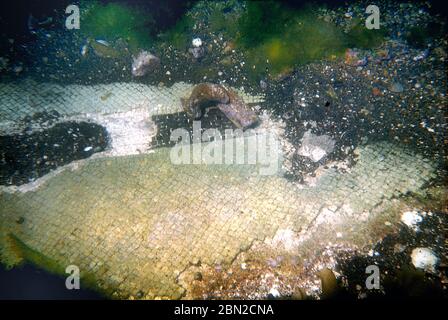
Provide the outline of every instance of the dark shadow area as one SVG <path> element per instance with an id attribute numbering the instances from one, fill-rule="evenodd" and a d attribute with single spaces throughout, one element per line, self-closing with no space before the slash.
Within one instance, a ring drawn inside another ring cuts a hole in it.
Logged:
<path id="1" fill-rule="evenodd" d="M 0 136 L 0 185 L 19 185 L 27 183 L 40 177 L 59 167 L 76 160 L 84 159 L 90 157 L 93 153 L 104 151 L 108 145 L 108 134 L 105 128 L 97 124 L 84 122 L 65 122 L 58 123 L 48 129 L 41 131 L 27 133 L 27 129 L 20 134 L 12 135 Z M 31 118 L 26 120 L 24 125 L 29 124 L 28 130 L 32 130 L 30 126 L 37 120 Z M 45 119 L 50 120 L 47 115 Z"/>
<path id="2" fill-rule="evenodd" d="M 193 120 L 184 112 L 180 112 L 178 113 L 153 116 L 152 119 L 157 125 L 158 129 L 156 137 L 152 140 L 152 147 L 171 147 L 175 145 L 177 141 L 171 141 L 170 139 L 172 131 L 179 128 L 188 130 L 190 137 L 190 141 L 193 141 Z M 199 121 L 201 125 L 201 134 L 208 129 L 217 129 L 221 135 L 221 139 L 225 139 L 225 130 L 230 129 L 234 130 L 238 128 L 217 108 L 209 108 Z"/>
<path id="3" fill-rule="evenodd" d="M 65 278 L 51 274 L 43 270 L 37 268 L 30 264 L 26 264 L 22 266 L 11 270 L 5 270 L 0 264 L 0 300 L 22 299 L 31 300 L 63 300 L 67 299 L 74 300 L 80 300 L 84 299 L 93 300 L 101 300 L 105 298 L 98 293 L 94 291 L 82 288 L 82 278 L 80 290 L 68 290 L 65 285 Z"/>
<path id="4" fill-rule="evenodd" d="M 339 281 L 339 289 L 331 299 L 377 299 L 381 300 L 402 299 L 444 299 L 448 298 L 445 287 L 448 281 L 447 259 L 444 250 L 446 241 L 443 227 L 448 223 L 446 213 L 440 212 L 426 217 L 419 226 L 419 231 L 415 232 L 407 227 L 402 227 L 398 233 L 387 236 L 374 248 L 372 256 L 355 255 L 348 257 L 341 255 L 338 262 L 339 272 L 343 275 L 345 286 Z M 418 247 L 431 248 L 439 258 L 439 262 L 434 272 L 425 271 L 414 267 L 411 260 L 412 250 Z M 378 266 L 380 274 L 380 289 L 366 289 L 366 278 L 372 273 L 367 274 L 365 268 L 370 265 Z"/>

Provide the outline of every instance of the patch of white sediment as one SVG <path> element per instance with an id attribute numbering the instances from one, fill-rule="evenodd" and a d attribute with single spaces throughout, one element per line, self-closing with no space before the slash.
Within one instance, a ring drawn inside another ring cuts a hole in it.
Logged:
<path id="1" fill-rule="evenodd" d="M 152 121 L 150 113 L 147 108 L 137 108 L 124 112 L 120 112 L 109 114 L 88 114 L 69 119 L 79 121 L 85 120 L 94 122 L 106 128 L 110 139 L 110 148 L 103 152 L 93 155 L 93 157 L 114 156 L 122 156 L 146 153 L 149 151 L 151 142 L 157 131 L 156 124 Z"/>
<path id="2" fill-rule="evenodd" d="M 301 156 L 307 157 L 313 161 L 313 162 L 317 162 L 327 155 L 333 151 L 335 145 L 335 141 L 331 137 L 327 135 L 322 135 L 320 136 L 312 134 L 310 130 L 309 130 L 304 133 L 301 143 L 301 146 L 297 153 Z"/>
<path id="3" fill-rule="evenodd" d="M 282 172 L 292 172 L 292 158 L 296 150 L 295 146 L 290 142 L 288 140 L 285 135 L 285 130 L 286 124 L 281 118 L 277 118 L 270 112 L 264 110 L 259 114 L 260 122 L 259 126 L 254 131 L 258 133 L 263 131 L 274 137 L 279 143 L 279 150 L 281 159 Z"/>

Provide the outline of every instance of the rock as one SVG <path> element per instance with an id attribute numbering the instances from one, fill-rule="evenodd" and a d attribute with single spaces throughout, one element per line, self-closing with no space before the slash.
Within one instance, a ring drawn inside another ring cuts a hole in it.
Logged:
<path id="1" fill-rule="evenodd" d="M 435 273 L 436 269 L 436 267 L 439 263 L 439 259 L 434 252 L 430 249 L 426 248 L 420 248 L 422 247 L 418 248 L 415 248 L 412 252 L 411 257 L 413 265 L 417 268 L 426 271 L 426 272 Z"/>
<path id="2" fill-rule="evenodd" d="M 313 162 L 317 162 L 330 153 L 334 150 L 335 142 L 331 137 L 327 135 L 323 135 L 319 136 L 312 134 L 309 129 L 304 135 L 301 142 L 301 146 L 298 152 L 299 155 L 310 158 Z"/>
<path id="3" fill-rule="evenodd" d="M 286 68 L 277 74 L 275 74 L 271 75 L 271 79 L 277 82 L 279 82 L 283 81 L 289 77 L 291 76 L 294 71 L 294 68 L 290 67 Z"/>
<path id="4" fill-rule="evenodd" d="M 199 38 L 194 38 L 192 41 L 192 45 L 193 47 L 188 49 L 188 52 L 193 56 L 195 60 L 199 60 L 203 57 L 205 56 L 206 51 L 204 47 L 203 48 L 203 43 L 201 39 Z M 211 49 L 212 48 L 208 49 L 211 50 Z"/>
<path id="5" fill-rule="evenodd" d="M 132 69 L 132 75 L 136 77 L 140 77 L 145 75 L 149 72 L 152 71 L 160 65 L 160 59 L 155 56 L 147 51 L 141 51 L 138 55 L 138 56 L 133 58 Z"/>
<path id="6" fill-rule="evenodd" d="M 379 88 L 375 87 L 372 89 L 372 94 L 375 96 L 381 96 L 382 94 L 381 90 Z"/>
<path id="7" fill-rule="evenodd" d="M 201 58 L 205 56 L 205 49 L 202 47 L 194 47 L 189 49 L 188 52 L 193 55 L 193 56 L 196 60 L 200 60 Z"/>
<path id="8" fill-rule="evenodd" d="M 207 83 L 203 83 L 194 87 L 193 91 L 188 99 L 181 99 L 182 106 L 186 112 L 196 120 L 201 118 L 205 109 L 211 105 L 224 104 L 229 103 L 229 97 L 226 90 L 223 86 L 215 84 Z"/>
<path id="9" fill-rule="evenodd" d="M 404 212 L 401 217 L 401 221 L 410 228 L 414 230 L 414 231 L 418 231 L 419 230 L 418 225 L 423 219 L 421 215 L 416 211 L 406 211 L 408 212 Z"/>
<path id="10" fill-rule="evenodd" d="M 104 41 L 100 40 L 96 40 L 94 41 L 90 41 L 88 42 L 90 47 L 92 48 L 94 53 L 99 57 L 104 58 L 110 58 L 115 59 L 121 57 L 125 54 L 124 51 L 121 51 L 114 48 L 108 43 Z M 65 56 L 64 52 L 61 52 L 62 55 Z"/>
<path id="11" fill-rule="evenodd" d="M 197 48 L 202 46 L 202 40 L 199 38 L 195 38 L 192 40 L 192 44 L 194 48 Z"/>
<path id="12" fill-rule="evenodd" d="M 402 84 L 398 82 L 394 82 L 389 86 L 389 90 L 392 92 L 396 93 L 400 93 L 404 91 L 404 88 Z"/>
<path id="13" fill-rule="evenodd" d="M 402 253 L 406 248 L 406 246 L 399 243 L 398 243 L 394 245 L 393 252 L 396 253 Z"/>
<path id="14" fill-rule="evenodd" d="M 181 99 L 182 106 L 187 113 L 195 119 L 200 119 L 204 113 L 205 109 L 214 106 L 219 108 L 222 113 L 239 128 L 245 129 L 258 123 L 259 121 L 258 117 L 254 111 L 247 106 L 244 102 L 232 89 L 224 87 L 223 85 L 208 83 L 203 83 L 196 86 L 193 90 L 189 98 L 185 99 Z"/>
<path id="15" fill-rule="evenodd" d="M 259 122 L 258 117 L 255 112 L 246 105 L 236 94 L 232 92 L 230 96 L 231 96 L 231 101 L 227 104 L 218 104 L 218 109 L 226 115 L 226 117 L 230 120 L 239 128 L 245 129 L 251 127 Z"/>
<path id="16" fill-rule="evenodd" d="M 366 66 L 368 63 L 368 58 L 369 57 L 365 56 L 363 58 L 356 61 L 356 66 L 361 67 Z"/>

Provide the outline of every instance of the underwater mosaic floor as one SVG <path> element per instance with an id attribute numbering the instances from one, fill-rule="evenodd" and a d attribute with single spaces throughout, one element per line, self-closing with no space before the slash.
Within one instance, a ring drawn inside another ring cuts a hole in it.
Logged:
<path id="1" fill-rule="evenodd" d="M 169 87 L 161 86 L 161 87 L 135 83 L 123 83 L 102 84 L 89 86 L 72 84 L 73 85 L 60 85 L 52 83 L 45 83 L 37 82 L 31 79 L 25 79 L 11 83 L 2 83 L 0 87 L 0 116 L 2 127 L 12 124 L 25 117 L 37 112 L 50 111 L 55 111 L 64 116 L 72 116 L 95 113 L 108 114 L 116 112 L 124 112 L 140 108 L 146 108 L 150 116 L 160 114 L 167 114 L 183 111 L 180 102 L 180 97 L 186 97 L 191 91 L 194 85 L 180 82 Z M 237 91 L 247 103 L 257 103 L 263 100 L 263 96 L 252 96 L 245 94 L 243 90 L 236 88 Z"/>
<path id="2" fill-rule="evenodd" d="M 25 257 L 34 256 L 40 264 L 63 273 L 66 266 L 75 264 L 80 267 L 82 279 L 111 297 L 130 298 L 171 298 L 194 297 L 191 287 L 196 280 L 185 280 L 185 274 L 200 265 L 227 269 L 241 253 L 253 250 L 254 244 L 277 239 L 286 232 L 295 239 L 295 246 L 287 246 L 289 240 L 280 239 L 287 251 L 292 252 L 305 243 L 302 236 L 309 230 L 324 223 L 335 234 L 342 234 L 342 241 L 361 246 L 373 241 L 377 237 L 366 232 L 366 226 L 376 220 L 396 222 L 397 218 L 386 210 L 376 211 L 379 206 L 386 208 L 402 195 L 419 192 L 428 181 L 435 177 L 433 164 L 419 155 L 395 145 L 384 142 L 359 147 L 357 163 L 345 173 L 330 169 L 317 179 L 315 186 L 305 186 L 292 183 L 279 175 L 259 176 L 256 166 L 244 165 L 175 165 L 171 163 L 168 148 L 157 148 L 148 153 L 137 155 L 91 157 L 67 166 L 28 189 L 3 188 L 0 197 L 0 224 L 1 258 L 3 263 L 13 265 Z M 180 97 L 191 89 L 190 85 L 178 84 L 170 88 L 151 88 L 139 89 L 142 85 L 116 84 L 101 86 L 74 86 L 64 87 L 71 93 L 64 98 L 57 94 L 57 88 L 47 95 L 36 83 L 25 82 L 19 85 L 1 85 L 2 118 L 15 122 L 21 117 L 14 105 L 30 103 L 30 108 L 20 109 L 32 112 L 33 104 L 39 108 L 45 106 L 67 116 L 91 112 L 104 113 L 129 111 L 137 102 L 146 99 L 148 108 L 159 113 L 178 112 Z M 348 219 L 353 222 L 349 229 L 341 222 Z M 44 95 L 43 101 L 32 98 Z M 19 90 L 32 88 L 25 94 Z"/>

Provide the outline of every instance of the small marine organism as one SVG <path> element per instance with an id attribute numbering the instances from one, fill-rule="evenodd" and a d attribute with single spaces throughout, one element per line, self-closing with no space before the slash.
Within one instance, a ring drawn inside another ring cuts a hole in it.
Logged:
<path id="1" fill-rule="evenodd" d="M 189 48 L 188 52 L 191 53 L 195 60 L 199 60 L 205 56 L 205 48 L 201 46 L 202 47 L 199 47 Z"/>
<path id="2" fill-rule="evenodd" d="M 359 52 L 355 50 L 351 49 L 347 49 L 345 53 L 345 63 L 352 66 L 363 66 L 367 65 L 368 61 L 368 60 L 367 56 L 366 56 L 362 58 L 359 57 Z"/>
<path id="3" fill-rule="evenodd" d="M 417 56 L 413 57 L 413 60 L 416 61 L 423 60 L 429 56 L 430 51 L 429 49 L 425 49 L 425 50 L 418 54 Z"/>
<path id="4" fill-rule="evenodd" d="M 84 58 L 89 52 L 91 48 L 93 52 L 96 56 L 103 58 L 119 58 L 125 53 L 118 50 L 111 46 L 109 42 L 101 39 L 95 39 L 87 38 L 86 42 L 81 46 L 80 53 Z"/>
<path id="5" fill-rule="evenodd" d="M 83 57 L 85 57 L 87 54 L 89 50 L 89 44 L 87 43 L 85 43 L 81 48 L 80 52 Z"/>
<path id="6" fill-rule="evenodd" d="M 95 39 L 96 42 L 102 45 L 109 47 L 110 45 L 111 44 L 107 41 L 102 39 Z"/>
<path id="7" fill-rule="evenodd" d="M 145 75 L 149 72 L 152 71 L 160 65 L 160 59 L 154 55 L 147 51 L 141 51 L 138 55 L 138 56 L 133 58 L 132 69 L 132 75 L 136 77 L 140 77 Z"/>
<path id="8" fill-rule="evenodd" d="M 203 47 L 203 43 L 201 39 L 199 38 L 195 38 L 192 40 L 192 44 L 193 48 L 189 48 L 188 52 L 192 54 L 195 60 L 199 60 L 203 57 L 205 56 L 205 48 Z"/>
<path id="9" fill-rule="evenodd" d="M 188 99 L 181 99 L 184 110 L 195 119 L 200 119 L 202 116 L 206 108 L 215 107 L 219 108 L 230 121 L 231 121 L 239 128 L 245 129 L 255 125 L 259 122 L 258 117 L 254 111 L 247 106 L 244 102 L 233 90 L 222 85 L 209 83 L 203 83 L 196 86 Z"/>

